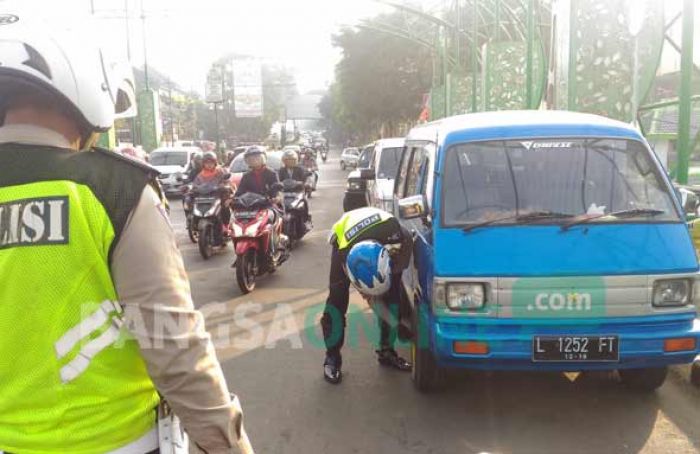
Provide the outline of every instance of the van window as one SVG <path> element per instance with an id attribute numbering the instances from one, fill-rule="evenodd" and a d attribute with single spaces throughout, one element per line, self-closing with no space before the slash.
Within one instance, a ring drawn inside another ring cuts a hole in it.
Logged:
<path id="1" fill-rule="evenodd" d="M 423 183 L 425 180 L 426 169 L 429 161 L 429 155 L 427 149 L 423 146 L 414 148 L 413 156 L 409 167 L 406 188 L 406 197 L 414 195 L 421 194 L 423 190 Z"/>
<path id="2" fill-rule="evenodd" d="M 377 178 L 384 179 L 394 179 L 397 172 L 403 148 L 399 147 L 395 147 L 391 148 L 385 148 L 381 150 L 377 173 Z"/>
<path id="3" fill-rule="evenodd" d="M 448 226 L 474 223 L 537 212 L 550 212 L 568 216 L 597 215 L 624 210 L 658 210 L 662 213 L 625 216 L 624 220 L 633 222 L 680 221 L 671 194 L 652 162 L 649 151 L 638 141 L 610 139 L 574 139 L 558 138 L 523 141 L 496 141 L 473 143 L 454 146 L 448 150 L 444 166 L 444 179 L 442 191 L 443 207 L 443 223 Z M 595 222 L 607 222 L 619 219 L 611 216 L 598 218 Z M 512 219 L 504 222 L 517 222 Z M 568 222 L 564 219 L 557 222 Z"/>
<path id="4" fill-rule="evenodd" d="M 404 192 L 405 184 L 408 173 L 408 168 L 410 161 L 410 157 L 412 153 L 414 148 L 410 147 L 406 147 L 403 152 L 401 158 L 399 169 L 397 172 L 395 183 L 395 196 L 399 199 L 404 198 Z"/>

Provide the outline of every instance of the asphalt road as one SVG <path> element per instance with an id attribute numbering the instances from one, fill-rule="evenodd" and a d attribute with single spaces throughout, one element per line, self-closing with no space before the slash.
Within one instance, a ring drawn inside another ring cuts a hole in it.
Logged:
<path id="1" fill-rule="evenodd" d="M 683 453 L 700 452 L 700 391 L 690 387 L 683 369 L 676 369 L 656 395 L 642 396 L 630 393 L 609 374 L 570 375 L 549 373 L 492 373 L 460 372 L 451 375 L 446 390 L 432 395 L 420 395 L 413 388 L 409 374 L 378 367 L 371 342 L 377 336 L 374 323 L 361 299 L 353 293 L 351 309 L 361 314 L 349 329 L 344 356 L 344 381 L 337 387 L 323 381 L 321 367 L 324 355 L 318 322 L 325 297 L 330 253 L 326 240 L 332 223 L 339 217 L 346 172 L 339 170 L 336 151 L 326 164 L 322 164 L 319 190 L 311 201 L 315 228 L 276 274 L 261 279 L 251 295 L 241 296 L 231 265 L 235 257 L 230 247 L 205 262 L 186 237 L 180 201 L 173 201 L 173 220 L 189 274 L 196 306 L 204 312 L 230 387 L 242 400 L 248 432 L 258 453 L 456 453 Z"/>

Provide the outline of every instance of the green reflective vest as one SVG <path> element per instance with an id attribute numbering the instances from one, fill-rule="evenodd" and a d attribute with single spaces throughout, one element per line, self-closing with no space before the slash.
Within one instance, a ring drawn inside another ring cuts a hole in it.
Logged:
<path id="1" fill-rule="evenodd" d="M 347 212 L 333 225 L 332 232 L 336 239 L 338 250 L 343 250 L 347 248 L 363 233 L 369 229 L 385 222 L 393 218 L 391 214 L 378 208 L 370 207 L 366 207 Z"/>
<path id="2" fill-rule="evenodd" d="M 158 395 L 148 375 L 136 341 L 127 336 L 122 326 L 121 309 L 110 273 L 110 254 L 143 190 L 152 178 L 152 171 L 105 151 L 74 153 L 64 150 L 0 144 L 0 450 L 23 454 L 56 453 L 88 454 L 114 450 L 136 440 L 154 427 Z"/>

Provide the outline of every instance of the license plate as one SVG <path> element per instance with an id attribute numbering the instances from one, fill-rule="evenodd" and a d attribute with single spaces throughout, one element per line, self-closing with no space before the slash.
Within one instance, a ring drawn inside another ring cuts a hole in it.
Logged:
<path id="1" fill-rule="evenodd" d="M 619 340 L 618 336 L 611 336 L 535 336 L 533 340 L 532 355 L 533 361 L 537 362 L 554 361 L 565 362 L 569 361 L 576 362 L 615 362 L 619 361 Z"/>

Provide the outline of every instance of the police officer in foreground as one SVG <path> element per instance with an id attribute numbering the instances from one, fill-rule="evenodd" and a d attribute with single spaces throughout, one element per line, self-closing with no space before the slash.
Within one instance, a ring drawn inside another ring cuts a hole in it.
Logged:
<path id="1" fill-rule="evenodd" d="M 332 249 L 329 283 L 329 294 L 321 321 L 322 329 L 327 350 L 324 365 L 324 379 L 333 384 L 338 384 L 342 379 L 342 362 L 341 349 L 343 345 L 347 311 L 349 303 L 349 287 L 351 283 L 365 299 L 377 298 L 384 304 L 379 310 L 384 312 L 383 316 L 378 315 L 380 334 L 380 345 L 376 352 L 378 361 L 382 365 L 405 371 L 411 371 L 411 364 L 397 354 L 393 347 L 398 333 L 398 306 L 400 299 L 401 273 L 409 265 L 413 247 L 412 235 L 389 213 L 373 207 L 368 207 L 346 212 L 333 226 L 330 241 Z"/>
<path id="2" fill-rule="evenodd" d="M 0 33 L 0 319 L 0 450 L 9 453 L 154 453 L 159 451 L 156 412 L 161 393 L 182 422 L 192 441 L 208 453 L 237 453 L 243 415 L 236 399 L 232 399 L 201 314 L 194 309 L 183 263 L 161 200 L 154 169 L 105 150 L 90 150 L 99 132 L 112 127 L 118 93 L 100 51 L 89 47 L 83 37 L 49 32 L 46 25 L 33 22 L 20 13 L 0 11 L 3 20 Z"/>

